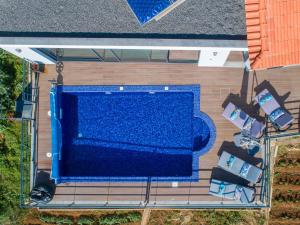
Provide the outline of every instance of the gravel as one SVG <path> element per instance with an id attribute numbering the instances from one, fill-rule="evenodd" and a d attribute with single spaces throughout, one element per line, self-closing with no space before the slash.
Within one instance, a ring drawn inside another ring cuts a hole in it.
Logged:
<path id="1" fill-rule="evenodd" d="M 246 35 L 244 0 L 187 0 L 171 12 L 158 21 L 152 21 L 143 26 L 140 25 L 125 0 L 31 0 L 0 0 L 0 35 L 14 32 L 23 33 L 40 32 L 56 34 L 80 35 L 79 33 L 102 35 L 114 35 L 116 36 L 124 34 L 138 37 L 139 35 L 146 36 L 164 35 L 166 37 L 192 36 L 203 35 L 237 35 L 242 36 Z"/>

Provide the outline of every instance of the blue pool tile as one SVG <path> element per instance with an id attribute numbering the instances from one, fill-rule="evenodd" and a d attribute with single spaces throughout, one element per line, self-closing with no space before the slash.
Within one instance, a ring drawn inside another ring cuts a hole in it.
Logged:
<path id="1" fill-rule="evenodd" d="M 198 181 L 199 157 L 211 148 L 215 139 L 215 127 L 211 119 L 205 114 L 200 111 L 200 85 L 189 85 L 181 86 L 171 85 L 166 88 L 162 86 L 58 86 L 52 89 L 50 93 L 53 158 L 52 163 L 52 177 L 56 182 L 85 181 L 145 181 L 149 179 L 163 181 Z"/>

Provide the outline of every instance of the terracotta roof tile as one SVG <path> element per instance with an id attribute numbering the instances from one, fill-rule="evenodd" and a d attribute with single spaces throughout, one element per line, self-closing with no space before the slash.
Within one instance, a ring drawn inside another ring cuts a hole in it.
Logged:
<path id="1" fill-rule="evenodd" d="M 293 64 L 300 64 L 300 0 L 245 0 L 246 17 L 247 21 L 246 23 L 247 27 L 249 56 L 252 69 L 258 69 L 282 66 Z"/>

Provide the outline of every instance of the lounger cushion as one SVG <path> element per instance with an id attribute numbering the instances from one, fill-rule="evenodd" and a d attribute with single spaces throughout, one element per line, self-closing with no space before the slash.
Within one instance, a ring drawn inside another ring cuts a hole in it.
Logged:
<path id="1" fill-rule="evenodd" d="M 216 179 L 212 179 L 210 185 L 209 194 L 219 197 L 234 200 L 240 201 L 242 203 L 249 203 L 253 202 L 255 195 L 255 189 L 253 188 L 246 187 L 239 185 L 233 184 L 228 182 L 222 181 Z"/>
<path id="2" fill-rule="evenodd" d="M 234 155 L 235 158 L 232 164 L 233 165 L 228 165 L 227 161 L 228 162 L 232 156 L 233 155 L 225 151 L 224 150 L 220 157 L 218 164 L 218 166 L 225 170 L 229 172 L 245 179 L 253 183 L 257 183 L 258 182 L 260 177 L 261 177 L 262 171 L 261 169 L 253 165 L 249 164 L 249 168 L 247 168 L 248 172 L 246 171 L 248 173 L 241 174 L 242 169 L 246 162 L 243 160 L 235 156 Z"/>
<path id="3" fill-rule="evenodd" d="M 237 190 L 236 191 L 236 192 L 240 192 L 241 193 L 236 193 L 236 198 L 238 195 L 241 197 L 239 198 L 240 202 L 245 203 L 250 203 L 254 201 L 255 197 L 255 190 L 254 188 L 244 187 L 238 186 Z"/>
<path id="4" fill-rule="evenodd" d="M 246 163 L 245 162 L 241 169 L 240 174 L 241 176 L 246 177 L 247 177 L 249 170 L 251 166 L 250 164 Z"/>
<path id="5" fill-rule="evenodd" d="M 281 108 L 279 108 L 275 110 L 269 115 L 269 117 L 271 121 L 275 121 L 286 112 Z"/>
<path id="6" fill-rule="evenodd" d="M 231 155 L 228 160 L 227 162 L 226 162 L 228 167 L 232 167 L 233 164 L 235 160 L 235 157 L 232 155 Z"/>
<path id="7" fill-rule="evenodd" d="M 281 128 L 283 128 L 287 126 L 293 122 L 294 118 L 287 112 L 284 113 L 284 114 L 277 118 L 274 122 L 278 126 Z"/>
<path id="8" fill-rule="evenodd" d="M 231 122 L 240 129 L 243 129 L 244 125 L 247 120 L 249 116 L 244 112 L 238 108 L 232 103 L 229 103 L 225 108 L 223 114 L 222 114 L 224 118 L 225 118 Z"/>
<path id="9" fill-rule="evenodd" d="M 256 102 L 258 102 L 261 107 L 267 115 L 270 115 L 275 109 L 280 108 L 280 106 L 279 104 L 273 96 L 271 97 L 273 98 L 268 98 L 268 100 L 267 101 L 263 101 L 264 103 L 265 104 L 261 104 L 259 103 L 263 100 L 260 99 L 264 99 L 264 95 L 265 96 L 271 95 L 269 91 L 266 89 L 265 89 L 255 97 Z"/>
<path id="10" fill-rule="evenodd" d="M 265 96 L 267 96 L 271 95 L 269 91 L 265 89 L 255 97 L 255 100 L 259 103 L 261 107 L 264 111 L 269 117 L 272 122 L 279 128 L 283 128 L 287 126 L 292 123 L 294 119 L 293 118 L 287 111 L 282 108 L 273 96 L 267 100 L 263 101 L 263 100 L 268 98 Z M 264 102 L 264 104 L 260 103 Z"/>
<path id="11" fill-rule="evenodd" d="M 254 119 L 249 116 L 247 120 L 244 125 L 243 129 L 246 130 L 250 131 L 253 123 L 254 121 Z"/>
<path id="12" fill-rule="evenodd" d="M 259 105 L 262 106 L 268 101 L 272 99 L 274 97 L 269 93 L 267 93 L 262 96 L 261 97 L 259 100 Z"/>
<path id="13" fill-rule="evenodd" d="M 240 112 L 241 111 L 237 109 L 235 110 L 231 113 L 230 118 L 232 121 L 236 119 L 237 119 L 238 116 Z"/>
<path id="14" fill-rule="evenodd" d="M 252 124 L 250 132 L 250 136 L 252 137 L 259 138 L 261 135 L 262 137 L 262 134 L 266 126 L 265 124 L 260 122 L 256 120 L 254 120 L 254 122 Z"/>
<path id="15" fill-rule="evenodd" d="M 214 179 L 212 179 L 211 182 L 209 192 L 209 194 L 219 197 L 223 198 L 232 199 L 232 200 L 235 199 L 235 192 L 237 185 L 222 181 Z M 220 186 L 223 186 L 224 188 L 222 191 L 222 187 L 220 190 Z"/>
<path id="16" fill-rule="evenodd" d="M 248 180 L 253 182 L 253 183 L 255 183 L 259 182 L 262 175 L 262 169 L 258 168 L 259 167 L 253 166 L 251 165 L 247 174 L 247 178 Z M 256 181 L 254 182 L 252 181 Z"/>

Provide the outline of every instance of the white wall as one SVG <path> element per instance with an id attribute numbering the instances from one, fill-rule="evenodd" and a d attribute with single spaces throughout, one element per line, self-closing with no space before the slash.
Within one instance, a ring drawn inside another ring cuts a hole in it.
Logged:
<path id="1" fill-rule="evenodd" d="M 205 49 L 200 52 L 199 60 L 198 65 L 200 67 L 220 67 L 224 66 L 231 51 L 232 50 L 227 49 L 217 48 L 213 49 Z"/>
<path id="2" fill-rule="evenodd" d="M 53 64 L 56 62 L 52 60 L 52 59 L 41 53 L 31 49 L 32 48 L 24 47 L 12 47 L 0 46 L 0 48 L 1 48 L 19 57 L 32 62 L 40 62 L 44 64 Z"/>

